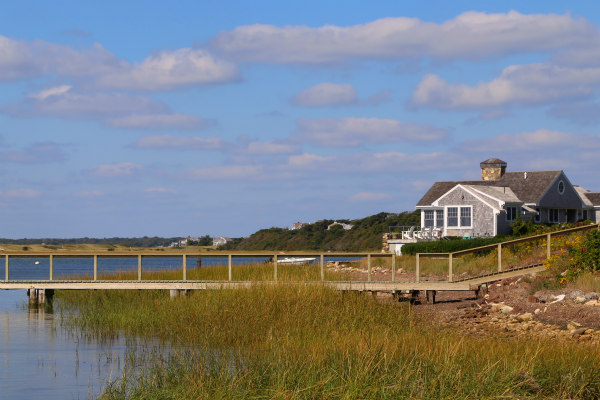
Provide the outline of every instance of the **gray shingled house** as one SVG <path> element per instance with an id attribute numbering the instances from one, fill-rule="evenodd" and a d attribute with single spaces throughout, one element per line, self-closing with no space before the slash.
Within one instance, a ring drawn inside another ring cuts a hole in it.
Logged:
<path id="1" fill-rule="evenodd" d="M 600 221 L 600 193 L 593 193 L 572 184 L 563 171 L 534 171 L 506 172 L 507 163 L 498 159 L 489 159 L 480 163 L 482 180 L 478 181 L 449 181 L 435 182 L 417 204 L 416 208 L 421 210 L 421 230 L 437 231 L 437 236 L 492 236 L 511 232 L 510 224 L 520 215 L 523 220 L 533 219 L 537 223 L 553 223 L 574 222 L 590 219 L 596 222 Z"/>

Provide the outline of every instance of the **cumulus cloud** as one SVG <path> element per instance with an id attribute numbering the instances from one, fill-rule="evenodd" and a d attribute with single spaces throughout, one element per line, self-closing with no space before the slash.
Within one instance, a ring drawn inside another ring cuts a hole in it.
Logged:
<path id="1" fill-rule="evenodd" d="M 387 194 L 383 193 L 363 192 L 359 192 L 349 197 L 349 200 L 355 202 L 370 202 L 386 200 L 390 198 L 391 198 L 391 196 Z"/>
<path id="2" fill-rule="evenodd" d="M 36 163 L 60 162 L 66 160 L 66 154 L 59 144 L 52 142 L 43 142 L 39 143 L 36 143 L 29 146 L 22 150 L 12 150 L 0 152 L 0 160 L 4 162 L 23 163 L 29 164 Z"/>
<path id="3" fill-rule="evenodd" d="M 495 151 L 504 151 L 508 152 L 521 151 L 525 151 L 529 152 L 538 149 L 600 148 L 600 135 L 590 135 L 571 133 L 546 129 L 540 129 L 532 132 L 512 133 L 506 133 L 487 139 L 470 140 L 463 143 L 461 147 L 470 151 L 487 152 L 491 149 Z"/>
<path id="4" fill-rule="evenodd" d="M 0 81 L 7 81 L 31 78 L 47 75 L 52 75 L 74 77 L 85 77 L 101 75 L 111 70 L 127 67 L 127 63 L 119 59 L 97 43 L 90 47 L 82 50 L 76 50 L 68 46 L 38 40 L 30 42 L 18 40 L 0 35 L 0 77 Z"/>
<path id="5" fill-rule="evenodd" d="M 0 191 L 0 198 L 3 198 L 7 200 L 11 200 L 30 199 L 39 197 L 41 194 L 41 192 L 33 189 L 24 188 L 22 189 L 12 189 Z"/>
<path id="6" fill-rule="evenodd" d="M 171 51 L 165 51 L 157 52 L 140 63 L 127 66 L 102 75 L 97 78 L 97 82 L 100 86 L 113 88 L 148 91 L 171 90 L 178 87 L 229 82 L 239 78 L 236 66 L 229 62 L 218 59 L 206 51 L 199 49 L 184 48 Z"/>
<path id="7" fill-rule="evenodd" d="M 46 75 L 73 78 L 83 78 L 95 85 L 105 88 L 151 91 L 173 90 L 181 87 L 228 82 L 239 79 L 239 74 L 236 66 L 230 62 L 219 59 L 205 50 L 188 48 L 158 51 L 138 63 L 130 63 L 120 59 L 97 43 L 90 47 L 80 50 L 64 45 L 39 40 L 30 42 L 14 39 L 0 35 L 0 80 L 28 79 Z"/>
<path id="8" fill-rule="evenodd" d="M 144 192 L 148 194 L 173 194 L 177 193 L 176 190 L 162 187 L 154 187 L 152 188 L 148 188 L 144 189 Z"/>
<path id="9" fill-rule="evenodd" d="M 135 114 L 112 118 L 106 120 L 105 124 L 112 127 L 130 129 L 159 130 L 168 129 L 191 130 L 203 129 L 210 126 L 211 122 L 207 120 L 190 114 L 164 113 L 160 114 L 156 113 L 154 114 Z"/>
<path id="10" fill-rule="evenodd" d="M 297 26 L 278 27 L 273 25 L 257 24 L 238 27 L 231 31 L 220 32 L 210 43 L 212 48 L 236 60 L 285 64 L 298 63 L 310 64 L 343 62 L 354 59 L 392 59 L 429 57 L 446 60 L 467 59 L 478 59 L 522 52 L 550 51 L 586 43 L 596 31 L 594 25 L 582 18 L 575 18 L 568 14 L 535 14 L 527 15 L 514 11 L 495 14 L 469 11 L 442 23 L 435 23 L 404 17 L 379 19 L 368 23 L 344 27 L 331 25 L 319 27 Z"/>
<path id="11" fill-rule="evenodd" d="M 164 113 L 170 111 L 168 107 L 145 96 L 132 95 L 121 93 L 83 93 L 75 91 L 68 85 L 61 85 L 30 94 L 20 102 L 4 109 L 10 115 L 23 117 L 38 116 L 45 116 L 74 119 L 85 118 L 105 118 L 130 114 Z"/>
<path id="12" fill-rule="evenodd" d="M 299 106 L 310 107 L 332 106 L 353 104 L 358 100 L 354 86 L 350 84 L 338 84 L 324 82 L 303 90 L 292 98 L 292 103 Z"/>
<path id="13" fill-rule="evenodd" d="M 447 136 L 447 132 L 443 129 L 421 124 L 401 122 L 396 120 L 373 118 L 357 118 L 350 117 L 344 118 L 301 119 L 297 121 L 300 132 L 300 140 L 330 147 L 354 147 L 366 143 L 418 142 L 440 140 Z"/>
<path id="14" fill-rule="evenodd" d="M 216 150 L 223 149 L 228 143 L 218 137 L 210 137 L 206 138 L 202 137 L 193 137 L 169 135 L 153 135 L 141 138 L 134 143 L 134 147 L 141 149 L 181 148 L 187 149 Z"/>
<path id="15" fill-rule="evenodd" d="M 106 164 L 90 167 L 87 171 L 88 174 L 97 177 L 107 177 L 105 178 L 116 177 L 131 176 L 139 173 L 143 170 L 143 166 L 136 164 L 132 162 L 121 162 L 123 163 Z"/>
<path id="16" fill-rule="evenodd" d="M 234 180 L 260 177 L 263 172 L 263 167 L 258 165 L 225 165 L 223 166 L 214 166 L 191 169 L 185 174 L 188 179 L 197 180 Z"/>
<path id="17" fill-rule="evenodd" d="M 499 77 L 487 82 L 483 82 L 473 86 L 462 84 L 450 84 L 437 75 L 431 74 L 425 75 L 412 95 L 411 102 L 416 105 L 422 105 L 444 110 L 472 110 L 506 106 L 515 104 L 524 105 L 546 104 L 567 99 L 587 97 L 592 94 L 595 86 L 600 85 L 600 68 L 574 68 L 543 63 L 545 64 L 514 65 L 505 68 Z"/>
<path id="18" fill-rule="evenodd" d="M 253 141 L 240 145 L 232 145 L 231 151 L 236 153 L 250 155 L 284 155 L 298 152 L 299 148 L 295 144 L 272 142 L 274 141 L 263 142 L 257 141 Z"/>

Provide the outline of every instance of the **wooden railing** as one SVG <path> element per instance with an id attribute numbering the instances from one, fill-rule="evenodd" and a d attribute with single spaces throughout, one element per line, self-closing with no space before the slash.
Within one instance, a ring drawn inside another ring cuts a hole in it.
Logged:
<path id="1" fill-rule="evenodd" d="M 416 253 L 416 281 L 420 283 L 421 258 L 428 257 L 448 257 L 448 282 L 453 282 L 453 260 L 455 256 L 463 255 L 488 250 L 497 249 L 497 272 L 503 272 L 502 265 L 502 248 L 509 245 L 527 242 L 534 242 L 542 239 L 546 239 L 546 259 L 551 257 L 551 245 L 552 237 L 569 234 L 577 232 L 596 229 L 600 230 L 600 224 L 592 224 L 588 225 L 537 235 L 520 238 L 507 241 L 496 244 L 487 245 L 453 252 L 443 253 Z"/>

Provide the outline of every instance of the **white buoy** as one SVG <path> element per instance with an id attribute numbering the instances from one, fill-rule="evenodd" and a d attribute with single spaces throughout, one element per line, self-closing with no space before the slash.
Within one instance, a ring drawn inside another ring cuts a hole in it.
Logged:
<path id="1" fill-rule="evenodd" d="M 34 261 L 36 262 L 33 264 L 37 265 L 41 263 L 39 261 Z"/>

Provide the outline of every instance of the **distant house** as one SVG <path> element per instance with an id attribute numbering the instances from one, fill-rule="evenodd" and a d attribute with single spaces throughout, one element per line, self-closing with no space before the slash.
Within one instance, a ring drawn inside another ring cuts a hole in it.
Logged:
<path id="1" fill-rule="evenodd" d="M 223 237 L 215 237 L 217 238 L 213 238 L 213 246 L 218 246 L 226 244 L 230 242 L 232 242 L 232 240 L 231 238 Z"/>
<path id="2" fill-rule="evenodd" d="M 526 221 L 532 219 L 536 223 L 556 223 L 575 222 L 585 220 L 600 221 L 600 194 L 573 185 L 562 170 L 506 172 L 507 163 L 498 159 L 489 159 L 480 163 L 482 181 L 449 181 L 435 182 L 417 204 L 416 208 L 421 210 L 421 230 L 435 230 L 439 236 L 492 236 L 511 233 L 511 223 L 519 216 Z"/>
<path id="3" fill-rule="evenodd" d="M 308 225 L 309 225 L 309 223 L 299 222 L 295 222 L 290 229 L 291 230 L 296 230 L 300 229 L 305 226 Z"/>
<path id="4" fill-rule="evenodd" d="M 348 224 L 335 221 L 332 224 L 328 225 L 327 230 L 329 230 L 333 227 L 337 225 L 341 225 L 344 230 L 348 230 L 352 229 L 353 225 Z"/>

